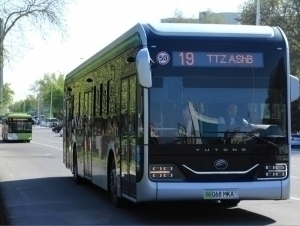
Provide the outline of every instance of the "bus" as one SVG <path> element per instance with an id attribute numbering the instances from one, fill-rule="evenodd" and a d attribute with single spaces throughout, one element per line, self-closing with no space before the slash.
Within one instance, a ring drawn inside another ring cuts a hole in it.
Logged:
<path id="1" fill-rule="evenodd" d="M 3 141 L 22 141 L 27 142 L 29 143 L 32 139 L 32 122 L 33 124 L 32 116 L 25 113 L 6 113 L 2 120 L 2 137 Z"/>
<path id="2" fill-rule="evenodd" d="M 291 148 L 290 144 L 291 124 L 291 102 L 299 98 L 299 81 L 297 77 L 290 74 L 289 48 L 287 39 L 280 27 L 240 25 L 186 24 L 142 24 L 138 23 L 110 44 L 67 74 L 64 85 L 63 162 L 72 172 L 75 184 L 87 180 L 107 191 L 113 204 L 117 207 L 129 201 L 133 202 L 188 201 L 193 200 L 218 202 L 224 205 L 235 206 L 242 200 L 285 200 L 290 198 L 290 174 Z M 238 110 L 238 114 L 248 123 L 239 125 L 235 128 L 225 130 L 218 121 L 229 103 L 236 103 Z M 187 105 L 194 130 L 193 134 L 188 133 L 187 126 L 183 124 L 182 115 Z"/>

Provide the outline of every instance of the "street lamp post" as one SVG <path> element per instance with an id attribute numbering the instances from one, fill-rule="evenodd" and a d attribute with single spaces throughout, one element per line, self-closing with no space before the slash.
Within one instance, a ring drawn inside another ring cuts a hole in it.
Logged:
<path id="1" fill-rule="evenodd" d="M 4 42 L 3 37 L 3 20 L 4 19 L 0 18 L 0 104 L 2 104 L 3 100 L 3 74 L 4 60 L 3 47 L 4 49 L 3 40 Z"/>
<path id="2" fill-rule="evenodd" d="M 260 0 L 257 0 L 256 5 L 256 24 L 257 26 L 260 25 Z"/>
<path id="3" fill-rule="evenodd" d="M 52 94 L 53 84 L 51 81 L 51 90 L 50 103 L 50 118 L 52 118 Z"/>
<path id="4" fill-rule="evenodd" d="M 37 96 L 37 116 L 40 121 L 40 98 L 38 94 Z"/>

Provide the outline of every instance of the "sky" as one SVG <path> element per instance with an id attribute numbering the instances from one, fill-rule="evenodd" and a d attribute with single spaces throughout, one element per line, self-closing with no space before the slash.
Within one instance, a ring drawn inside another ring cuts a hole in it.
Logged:
<path id="1" fill-rule="evenodd" d="M 173 17 L 175 10 L 181 11 L 185 17 L 192 17 L 197 18 L 199 12 L 209 10 L 216 12 L 238 12 L 239 6 L 243 4 L 247 0 L 188 0 L 184 1 L 180 0 L 133 0 L 129 1 L 119 0 L 77 0 L 69 6 L 66 16 L 66 20 L 68 37 L 62 39 L 59 33 L 52 32 L 45 40 L 35 33 L 28 32 L 26 39 L 31 48 L 22 52 L 22 58 L 14 61 L 4 67 L 3 77 L 4 83 L 11 83 L 10 87 L 15 91 L 14 101 L 22 100 L 31 93 L 30 88 L 36 81 L 43 77 L 45 73 L 58 73 L 67 74 L 121 35 L 137 23 L 152 22 L 160 22 L 160 19 Z"/>

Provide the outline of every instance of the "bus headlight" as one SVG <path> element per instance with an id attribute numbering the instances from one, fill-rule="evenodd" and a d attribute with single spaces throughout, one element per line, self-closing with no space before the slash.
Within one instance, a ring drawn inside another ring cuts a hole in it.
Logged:
<path id="1" fill-rule="evenodd" d="M 258 178 L 258 180 L 283 179 L 287 177 L 287 172 L 288 168 L 287 164 L 281 163 L 276 163 L 278 164 L 274 164 L 266 165 L 265 168 L 265 173 L 264 178 Z"/>
<path id="2" fill-rule="evenodd" d="M 186 179 L 184 175 L 180 170 L 175 164 L 154 164 L 149 166 L 149 174 L 150 180 L 155 181 L 185 181 Z"/>

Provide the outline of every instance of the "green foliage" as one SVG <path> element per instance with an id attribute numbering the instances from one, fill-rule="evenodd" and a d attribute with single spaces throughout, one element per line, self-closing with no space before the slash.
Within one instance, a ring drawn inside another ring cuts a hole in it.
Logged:
<path id="1" fill-rule="evenodd" d="M 289 42 L 290 52 L 290 59 L 291 73 L 299 78 L 300 78 L 300 9 L 300 0 L 265 0 L 261 2 L 261 18 L 260 25 L 278 26 L 284 31 L 286 35 Z M 256 0 L 249 0 L 241 7 L 241 11 L 240 22 L 243 24 L 255 25 L 256 21 Z M 291 110 L 292 114 L 292 131 L 300 131 L 300 101 L 293 101 Z"/>
<path id="2" fill-rule="evenodd" d="M 288 39 L 290 47 L 291 73 L 295 75 L 300 72 L 300 9 L 300 0 L 265 0 L 261 2 L 261 18 L 260 25 L 278 26 L 284 31 Z M 256 1 L 250 0 L 241 7 L 241 13 L 239 21 L 243 24 L 255 25 L 256 20 Z"/>
<path id="3" fill-rule="evenodd" d="M 210 24 L 226 24 L 226 21 L 218 14 L 212 12 L 208 10 L 209 11 L 203 12 L 199 15 L 199 23 Z"/>
<path id="4" fill-rule="evenodd" d="M 6 106 L 10 105 L 13 101 L 13 95 L 15 94 L 13 90 L 10 87 L 11 84 L 7 83 L 6 82 L 3 86 L 3 101 L 2 105 Z"/>
<path id="5" fill-rule="evenodd" d="M 64 75 L 62 74 L 57 75 L 54 73 L 50 74 L 44 74 L 44 77 L 34 82 L 30 89 L 35 95 L 27 95 L 25 99 L 18 101 L 14 103 L 10 106 L 10 111 L 15 112 L 38 112 L 38 108 L 40 109 L 40 113 L 45 114 L 48 118 L 50 115 L 49 109 L 51 108 L 51 94 L 52 96 L 52 116 L 54 117 L 61 118 L 63 109 L 63 95 Z"/>
<path id="6" fill-rule="evenodd" d="M 24 105 L 24 101 L 22 100 L 20 101 L 14 102 L 9 108 L 10 111 L 13 112 L 24 112 L 24 106 L 25 106 L 26 109 L 26 106 Z"/>
<path id="7" fill-rule="evenodd" d="M 161 20 L 162 23 L 197 23 L 216 24 L 225 24 L 226 22 L 221 16 L 217 14 L 212 12 L 209 10 L 200 14 L 199 17 L 200 18 L 193 18 L 195 17 L 188 18 L 184 16 L 183 12 L 177 9 L 174 12 L 174 17 L 166 20 Z"/>
<path id="8" fill-rule="evenodd" d="M 64 80 L 65 76 L 62 74 L 57 75 L 54 73 L 50 74 L 46 73 L 43 78 L 40 79 L 36 81 L 35 82 L 31 87 L 31 91 L 32 91 L 37 94 L 42 109 L 47 108 L 47 109 L 51 109 L 51 98 L 52 100 L 52 113 L 54 117 L 58 117 L 59 119 L 62 115 L 63 105 L 63 92 Z M 44 112 L 45 114 L 50 116 L 50 112 L 46 111 L 48 112 Z"/>

